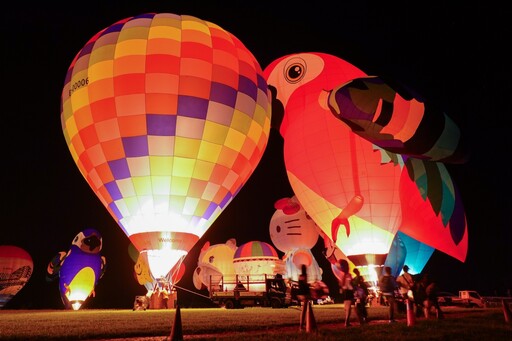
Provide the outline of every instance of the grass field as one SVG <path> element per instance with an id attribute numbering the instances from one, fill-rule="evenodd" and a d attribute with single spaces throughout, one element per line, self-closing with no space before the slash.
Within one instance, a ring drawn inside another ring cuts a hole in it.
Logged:
<path id="1" fill-rule="evenodd" d="M 198 309 L 194 308 L 180 309 L 180 319 L 176 319 L 176 309 L 143 311 L 121 310 L 83 310 L 75 311 L 53 310 L 0 310 L 0 340 L 141 340 L 152 341 L 169 340 L 175 323 L 174 335 L 182 335 L 185 340 L 341 340 L 512 340 L 512 324 L 506 323 L 502 308 L 476 308 L 444 307 L 444 320 L 417 318 L 413 326 L 407 326 L 406 313 L 397 313 L 398 323 L 387 324 L 387 307 L 373 306 L 368 309 L 370 321 L 367 325 L 360 326 L 353 311 L 352 326 L 347 328 L 343 327 L 342 318 L 345 309 L 339 304 L 319 306 L 315 305 L 309 331 L 299 330 L 301 312 L 299 306 L 282 309 L 262 308 L 228 309 L 216 308 Z"/>

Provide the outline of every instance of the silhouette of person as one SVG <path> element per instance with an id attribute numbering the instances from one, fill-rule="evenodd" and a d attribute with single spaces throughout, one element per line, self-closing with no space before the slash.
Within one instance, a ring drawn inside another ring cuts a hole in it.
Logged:
<path id="1" fill-rule="evenodd" d="M 394 318 L 395 308 L 396 303 L 395 300 L 395 291 L 398 287 L 395 277 L 391 274 L 392 270 L 388 265 L 384 269 L 384 274 L 379 280 L 379 286 L 382 293 L 389 306 L 389 313 L 388 315 L 389 319 L 389 323 L 393 323 L 396 322 Z"/>
<path id="2" fill-rule="evenodd" d="M 352 283 L 353 279 L 349 271 L 349 265 L 347 259 L 340 259 L 338 263 L 339 269 L 341 270 L 341 274 L 338 279 L 339 286 L 341 298 L 344 303 L 345 317 L 344 321 L 345 327 L 351 326 L 350 322 L 351 312 L 351 307 L 354 300 L 354 289 Z"/>
<path id="3" fill-rule="evenodd" d="M 360 275 L 360 272 L 356 267 L 353 271 L 355 275 L 352 282 L 354 288 L 355 306 L 355 310 L 359 320 L 360 324 L 363 324 L 367 322 L 367 318 L 368 316 L 366 306 L 368 295 L 368 289 L 363 276 Z"/>

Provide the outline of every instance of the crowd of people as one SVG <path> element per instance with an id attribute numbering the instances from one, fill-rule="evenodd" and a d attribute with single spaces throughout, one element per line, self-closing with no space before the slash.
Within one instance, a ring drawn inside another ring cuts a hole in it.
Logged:
<path id="1" fill-rule="evenodd" d="M 434 279 L 427 273 L 416 279 L 409 272 L 409 267 L 405 264 L 402 269 L 402 274 L 396 278 L 392 274 L 392 268 L 388 266 L 384 266 L 382 274 L 378 280 L 379 291 L 375 292 L 381 305 L 389 306 L 388 319 L 389 323 L 396 323 L 395 316 L 397 311 L 405 312 L 406 308 L 412 309 L 416 317 L 432 318 L 443 319 L 442 311 L 438 303 L 438 294 L 439 290 L 438 285 Z M 352 326 L 350 322 L 352 306 L 354 306 L 358 320 L 361 325 L 368 322 L 368 312 L 366 307 L 370 304 L 374 295 L 370 294 L 369 287 L 367 283 L 357 268 L 352 269 L 353 275 L 349 270 L 349 264 L 347 260 L 341 259 L 338 263 L 338 269 L 341 271 L 338 280 L 340 296 L 344 306 L 344 313 L 343 320 L 346 327 Z"/>
<path id="2" fill-rule="evenodd" d="M 443 317 L 437 298 L 439 290 L 438 285 L 428 273 L 420 277 L 411 275 L 407 265 L 403 266 L 401 275 L 395 278 L 391 267 L 387 266 L 383 267 L 382 274 L 378 280 L 378 291 L 371 292 L 368 283 L 357 268 L 353 268 L 351 273 L 349 264 L 346 259 L 340 259 L 337 264 L 339 273 L 337 273 L 340 297 L 344 307 L 343 321 L 346 328 L 351 326 L 352 305 L 354 306 L 356 315 L 360 325 L 368 323 L 369 319 L 367 306 L 371 305 L 372 300 L 376 298 L 381 305 L 388 307 L 388 323 L 396 323 L 395 316 L 397 312 L 405 312 L 405 307 L 412 309 L 417 317 L 423 316 L 427 319 L 434 317 L 439 319 Z M 307 307 L 311 308 L 312 302 L 316 297 L 313 293 L 312 287 L 307 278 L 307 265 L 301 265 L 301 270 L 298 280 L 298 286 L 295 297 L 301 303 L 302 309 L 300 324 L 302 328 L 306 321 Z M 245 290 L 244 286 L 239 282 L 235 290 Z"/>

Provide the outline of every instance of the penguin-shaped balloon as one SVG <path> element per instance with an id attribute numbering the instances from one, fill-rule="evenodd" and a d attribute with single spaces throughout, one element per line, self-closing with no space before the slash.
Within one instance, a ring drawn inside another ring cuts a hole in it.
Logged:
<path id="1" fill-rule="evenodd" d="M 82 231 L 76 235 L 68 252 L 66 253 L 62 251 L 57 254 L 48 265 L 47 272 L 47 280 L 54 280 L 58 275 L 59 281 L 59 288 L 62 300 L 66 309 L 71 309 L 78 310 L 89 296 L 95 297 L 95 288 L 99 280 L 103 275 L 106 269 L 106 258 L 100 254 L 102 247 L 102 236 L 96 229 L 89 228 Z"/>

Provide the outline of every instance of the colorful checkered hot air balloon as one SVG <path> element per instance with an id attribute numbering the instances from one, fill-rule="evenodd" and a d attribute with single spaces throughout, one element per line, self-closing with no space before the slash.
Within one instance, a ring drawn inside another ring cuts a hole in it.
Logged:
<path id="1" fill-rule="evenodd" d="M 80 171 L 94 192 L 138 250 L 146 253 L 154 278 L 165 276 L 174 265 L 180 262 L 244 185 L 258 164 L 267 145 L 271 120 L 269 92 L 259 64 L 249 50 L 233 35 L 215 24 L 190 16 L 163 13 L 139 15 L 122 20 L 101 31 L 88 41 L 72 62 L 67 74 L 62 94 L 61 120 L 66 143 Z"/>

